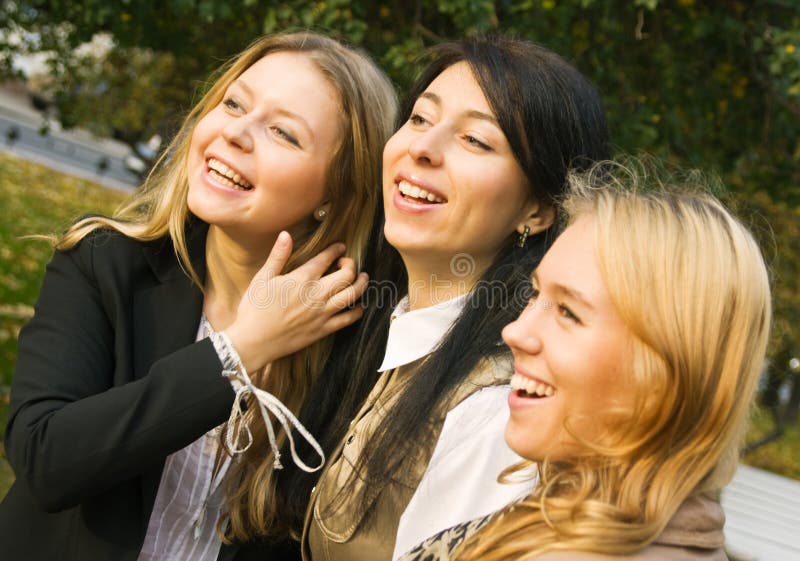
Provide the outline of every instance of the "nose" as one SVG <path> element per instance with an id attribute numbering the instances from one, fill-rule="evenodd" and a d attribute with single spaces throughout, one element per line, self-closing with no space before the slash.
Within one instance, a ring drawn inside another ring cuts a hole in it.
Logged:
<path id="1" fill-rule="evenodd" d="M 254 146 L 252 130 L 253 124 L 246 114 L 231 120 L 222 128 L 222 137 L 229 143 L 246 152 L 252 151 Z"/>
<path id="2" fill-rule="evenodd" d="M 442 164 L 443 159 L 444 141 L 445 141 L 442 129 L 436 126 L 433 126 L 419 133 L 409 144 L 409 154 L 417 163 L 424 163 L 434 166 L 438 166 Z"/>
<path id="3" fill-rule="evenodd" d="M 538 330 L 536 314 L 537 303 L 535 300 L 531 300 L 516 320 L 508 324 L 502 331 L 502 340 L 514 351 L 532 355 L 540 353 L 544 344 L 538 334 Z"/>

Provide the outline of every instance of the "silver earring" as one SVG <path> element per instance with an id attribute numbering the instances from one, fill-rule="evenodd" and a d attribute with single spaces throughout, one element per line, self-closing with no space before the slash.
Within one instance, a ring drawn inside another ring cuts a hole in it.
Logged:
<path id="1" fill-rule="evenodd" d="M 327 213 L 326 209 L 320 208 L 315 211 L 314 215 L 317 220 L 321 222 L 326 217 Z"/>
<path id="2" fill-rule="evenodd" d="M 524 247 L 527 239 L 530 233 L 530 227 L 526 225 L 524 228 L 523 232 L 519 234 L 519 237 L 517 241 L 517 247 L 522 248 Z"/>

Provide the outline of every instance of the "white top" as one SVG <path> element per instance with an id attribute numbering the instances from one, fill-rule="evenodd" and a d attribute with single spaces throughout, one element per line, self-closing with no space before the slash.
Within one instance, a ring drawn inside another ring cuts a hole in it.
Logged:
<path id="1" fill-rule="evenodd" d="M 215 532 L 224 499 L 224 486 L 219 485 L 230 464 L 230 456 L 224 455 L 225 459 L 212 483 L 212 473 L 219 442 L 219 428 L 210 431 L 188 446 L 168 456 L 164 468 L 142 548 L 137 561 L 216 561 L 222 543 Z M 207 335 L 202 325 L 198 330 L 197 341 Z"/>
<path id="2" fill-rule="evenodd" d="M 412 498 L 401 516 L 396 537 L 393 561 L 430 536 L 454 525 L 487 515 L 528 494 L 536 481 L 512 484 L 499 484 L 496 479 L 503 469 L 521 460 L 505 443 L 504 432 L 509 414 L 507 404 L 509 386 L 494 386 L 479 390 L 448 412 L 429 464 Z M 408 299 L 401 300 L 393 314 L 388 337 L 386 354 L 380 372 L 407 364 L 430 353 L 437 347 L 459 315 L 467 301 L 467 294 L 430 307 L 408 312 Z"/>
<path id="3" fill-rule="evenodd" d="M 410 363 L 431 353 L 440 343 L 449 329 L 456 321 L 468 299 L 468 293 L 415 311 L 409 311 L 409 300 L 407 295 L 400 301 L 392 314 L 384 359 L 378 371 L 383 372 Z"/>

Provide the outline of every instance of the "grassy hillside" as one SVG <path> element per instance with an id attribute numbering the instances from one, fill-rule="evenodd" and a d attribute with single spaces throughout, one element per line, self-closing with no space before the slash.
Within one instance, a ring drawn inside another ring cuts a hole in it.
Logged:
<path id="1" fill-rule="evenodd" d="M 0 152 L 0 255 L 0 430 L 4 429 L 6 423 L 9 387 L 16 361 L 16 339 L 20 328 L 33 313 L 33 307 L 44 272 L 44 268 L 53 250 L 47 241 L 20 238 L 33 234 L 48 234 L 61 232 L 77 217 L 88 212 L 109 213 L 125 199 L 124 193 L 108 189 L 91 182 L 65 175 Z M 0 497 L 4 496 L 13 476 L 5 458 L 4 451 L 0 443 Z"/>

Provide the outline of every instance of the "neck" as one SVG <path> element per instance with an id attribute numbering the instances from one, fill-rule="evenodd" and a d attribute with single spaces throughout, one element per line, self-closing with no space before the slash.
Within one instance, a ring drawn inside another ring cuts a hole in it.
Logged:
<path id="1" fill-rule="evenodd" d="M 457 255 L 450 258 L 441 257 L 437 259 L 425 260 L 419 260 L 403 257 L 408 275 L 408 286 L 409 306 L 410 310 L 420 309 L 444 302 L 467 293 L 475 286 L 485 268 L 466 256 Z"/>
<path id="2" fill-rule="evenodd" d="M 234 321 L 240 301 L 245 294 L 254 276 L 264 264 L 278 234 L 276 234 L 269 239 L 260 238 L 257 243 L 244 243 L 228 235 L 221 229 L 212 225 L 208 232 L 205 253 L 207 269 L 203 310 L 215 330 L 224 330 Z"/>

